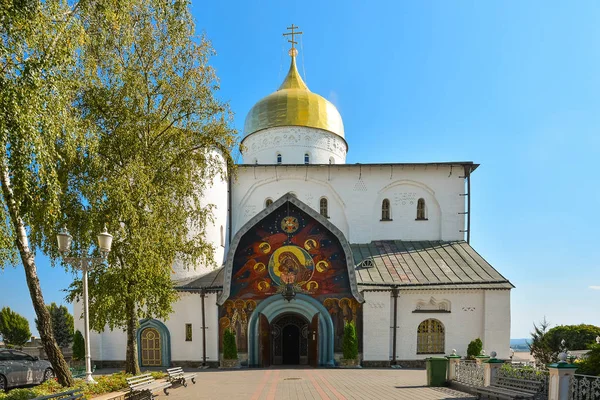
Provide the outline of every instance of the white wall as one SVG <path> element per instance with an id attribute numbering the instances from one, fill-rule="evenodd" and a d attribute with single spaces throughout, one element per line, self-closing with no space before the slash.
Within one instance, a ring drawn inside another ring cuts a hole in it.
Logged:
<path id="1" fill-rule="evenodd" d="M 483 329 L 484 331 L 483 336 L 484 348 L 489 356 L 491 351 L 496 351 L 498 358 L 506 359 L 510 357 L 510 331 L 511 325 L 510 302 L 510 290 L 497 291 L 487 290 L 484 297 L 485 311 Z"/>
<path id="2" fill-rule="evenodd" d="M 452 174 L 448 165 L 433 166 L 369 165 L 294 166 L 290 165 L 274 166 L 260 166 L 240 166 L 232 189 L 233 227 L 234 234 L 251 218 L 264 208 L 266 198 L 276 199 L 289 192 L 295 192 L 299 199 L 318 211 L 320 197 L 328 198 L 330 221 L 340 229 L 351 243 L 365 243 L 375 240 L 464 240 L 464 221 L 465 201 L 462 195 L 465 191 L 462 167 L 454 166 Z M 418 198 L 425 198 L 428 221 L 415 221 Z M 392 221 L 381 221 L 381 205 L 384 198 L 390 199 Z"/>
<path id="3" fill-rule="evenodd" d="M 388 361 L 390 354 L 390 343 L 391 339 L 390 318 L 391 307 L 390 300 L 390 292 L 364 292 L 365 303 L 363 305 L 363 360 L 368 361 Z"/>
<path id="4" fill-rule="evenodd" d="M 171 361 L 202 361 L 202 334 L 201 301 L 200 294 L 180 292 L 178 300 L 172 305 L 174 310 L 169 319 L 163 322 L 169 331 L 171 339 Z M 118 329 L 111 331 L 107 326 L 105 331 L 100 333 L 92 331 L 90 341 L 92 360 L 117 361 L 124 361 L 126 357 L 126 345 L 127 339 L 125 331 Z M 216 294 L 207 294 L 205 298 L 205 312 L 207 361 L 218 361 L 218 314 Z M 83 318 L 80 318 L 82 307 L 77 301 L 74 305 L 75 328 L 83 333 Z M 185 323 L 192 323 L 192 341 L 185 342 Z"/>
<path id="5" fill-rule="evenodd" d="M 345 164 L 347 149 L 346 142 L 339 136 L 327 131 L 315 128 L 296 126 L 278 127 L 265 129 L 247 136 L 242 142 L 243 150 L 243 164 L 277 164 L 277 153 L 282 154 L 282 164 L 305 164 L 304 156 L 307 152 L 310 157 L 310 164 L 329 164 L 332 157 L 334 164 Z"/>

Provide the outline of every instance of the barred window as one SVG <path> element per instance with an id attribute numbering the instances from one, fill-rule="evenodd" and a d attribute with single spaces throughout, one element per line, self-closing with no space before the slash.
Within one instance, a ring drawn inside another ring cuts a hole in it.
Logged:
<path id="1" fill-rule="evenodd" d="M 269 206 L 273 203 L 273 200 L 269 198 L 267 200 L 266 198 L 265 204 L 265 208 Z"/>
<path id="2" fill-rule="evenodd" d="M 328 202 L 326 198 L 321 198 L 320 201 L 320 214 L 325 217 L 328 217 Z"/>
<path id="3" fill-rule="evenodd" d="M 417 334 L 417 354 L 445 354 L 444 347 L 445 349 L 445 330 L 443 325 L 439 320 L 433 319 L 424 320 L 418 327 Z"/>
<path id="4" fill-rule="evenodd" d="M 425 204 L 425 200 L 423 198 L 419 198 L 417 204 L 417 220 L 426 220 Z"/>
<path id="5" fill-rule="evenodd" d="M 277 164 L 281 164 L 282 162 L 282 157 L 281 153 L 278 153 L 276 157 L 277 163 Z"/>
<path id="6" fill-rule="evenodd" d="M 382 214 L 381 219 L 384 220 L 390 220 L 390 202 L 388 199 L 384 199 L 382 203 Z"/>
<path id="7" fill-rule="evenodd" d="M 304 158 L 304 162 L 305 164 L 309 164 L 310 160 L 310 157 L 308 153 L 305 153 Z"/>

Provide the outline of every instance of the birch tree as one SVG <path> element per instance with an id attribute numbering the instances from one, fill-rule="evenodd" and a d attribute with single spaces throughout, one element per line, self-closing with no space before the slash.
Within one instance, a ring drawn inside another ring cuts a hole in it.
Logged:
<path id="1" fill-rule="evenodd" d="M 108 266 L 96 269 L 89 274 L 90 319 L 93 330 L 123 329 L 127 332 L 126 371 L 135 374 L 139 372 L 136 332 L 140 318 L 169 318 L 176 295 L 171 282 L 171 267 L 176 260 L 190 266 L 199 262 L 211 264 L 213 248 L 205 239 L 204 231 L 212 216 L 212 208 L 201 203 L 201 197 L 215 176 L 225 177 L 227 172 L 222 160 L 232 169 L 230 150 L 234 144 L 235 131 L 230 126 L 231 116 L 228 106 L 214 96 L 219 87 L 214 69 L 207 63 L 214 52 L 205 36 L 196 36 L 194 23 L 188 8 L 190 2 L 178 0 L 150 0 L 124 4 L 115 2 L 115 7 L 86 12 L 91 16 L 85 27 L 89 38 L 82 53 L 86 82 L 91 82 L 79 101 L 83 115 L 93 128 L 90 134 L 98 139 L 94 151 L 80 153 L 83 168 L 69 177 L 70 186 L 82 201 L 69 212 L 70 230 L 82 242 L 91 242 L 90 232 L 98 232 L 105 223 L 114 238 Z M 71 300 L 81 296 L 81 281 L 76 281 L 71 288 Z M 91 158 L 86 154 L 99 154 Z"/>
<path id="2" fill-rule="evenodd" d="M 0 261 L 1 266 L 22 264 L 37 320 L 42 344 L 60 384 L 67 386 L 74 384 L 67 365 L 53 336 L 50 316 L 44 302 L 35 261 L 35 252 L 40 249 L 48 254 L 55 254 L 55 236 L 61 215 L 61 201 L 62 186 L 59 176 L 59 169 L 67 167 L 81 144 L 85 142 L 74 105 L 80 80 L 77 74 L 77 47 L 83 33 L 78 16 L 78 5 L 59 0 L 24 0 L 18 1 L 0 0 L 0 147 Z"/>

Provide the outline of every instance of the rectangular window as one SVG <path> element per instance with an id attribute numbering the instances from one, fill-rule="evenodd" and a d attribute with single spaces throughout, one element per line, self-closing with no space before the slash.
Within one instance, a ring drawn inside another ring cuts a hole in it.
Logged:
<path id="1" fill-rule="evenodd" d="M 185 340 L 188 341 L 192 341 L 192 324 L 188 324 L 190 323 L 186 324 L 185 325 Z"/>

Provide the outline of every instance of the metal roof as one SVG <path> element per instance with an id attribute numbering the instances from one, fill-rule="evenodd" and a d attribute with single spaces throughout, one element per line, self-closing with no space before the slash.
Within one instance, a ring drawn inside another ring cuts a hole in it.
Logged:
<path id="1" fill-rule="evenodd" d="M 364 244 L 350 244 L 353 252 L 358 285 L 361 289 L 365 289 L 385 286 L 396 286 L 408 289 L 438 288 L 442 289 L 455 288 L 482 288 L 509 289 L 515 287 L 498 272 L 469 245 L 464 241 L 414 241 L 388 240 L 386 241 L 374 241 Z"/>
<path id="2" fill-rule="evenodd" d="M 450 161 L 451 162 L 431 162 L 397 163 L 360 163 L 350 164 L 346 163 L 342 164 L 250 164 L 236 164 L 240 168 L 249 168 L 272 167 L 282 168 L 289 167 L 295 167 L 310 168 L 323 167 L 350 168 L 362 166 L 363 167 L 380 166 L 378 167 L 387 166 L 413 167 L 422 166 L 432 167 L 447 166 L 457 166 L 470 167 L 470 172 L 474 171 L 481 165 L 470 161 L 458 161 L 454 162 Z"/>

